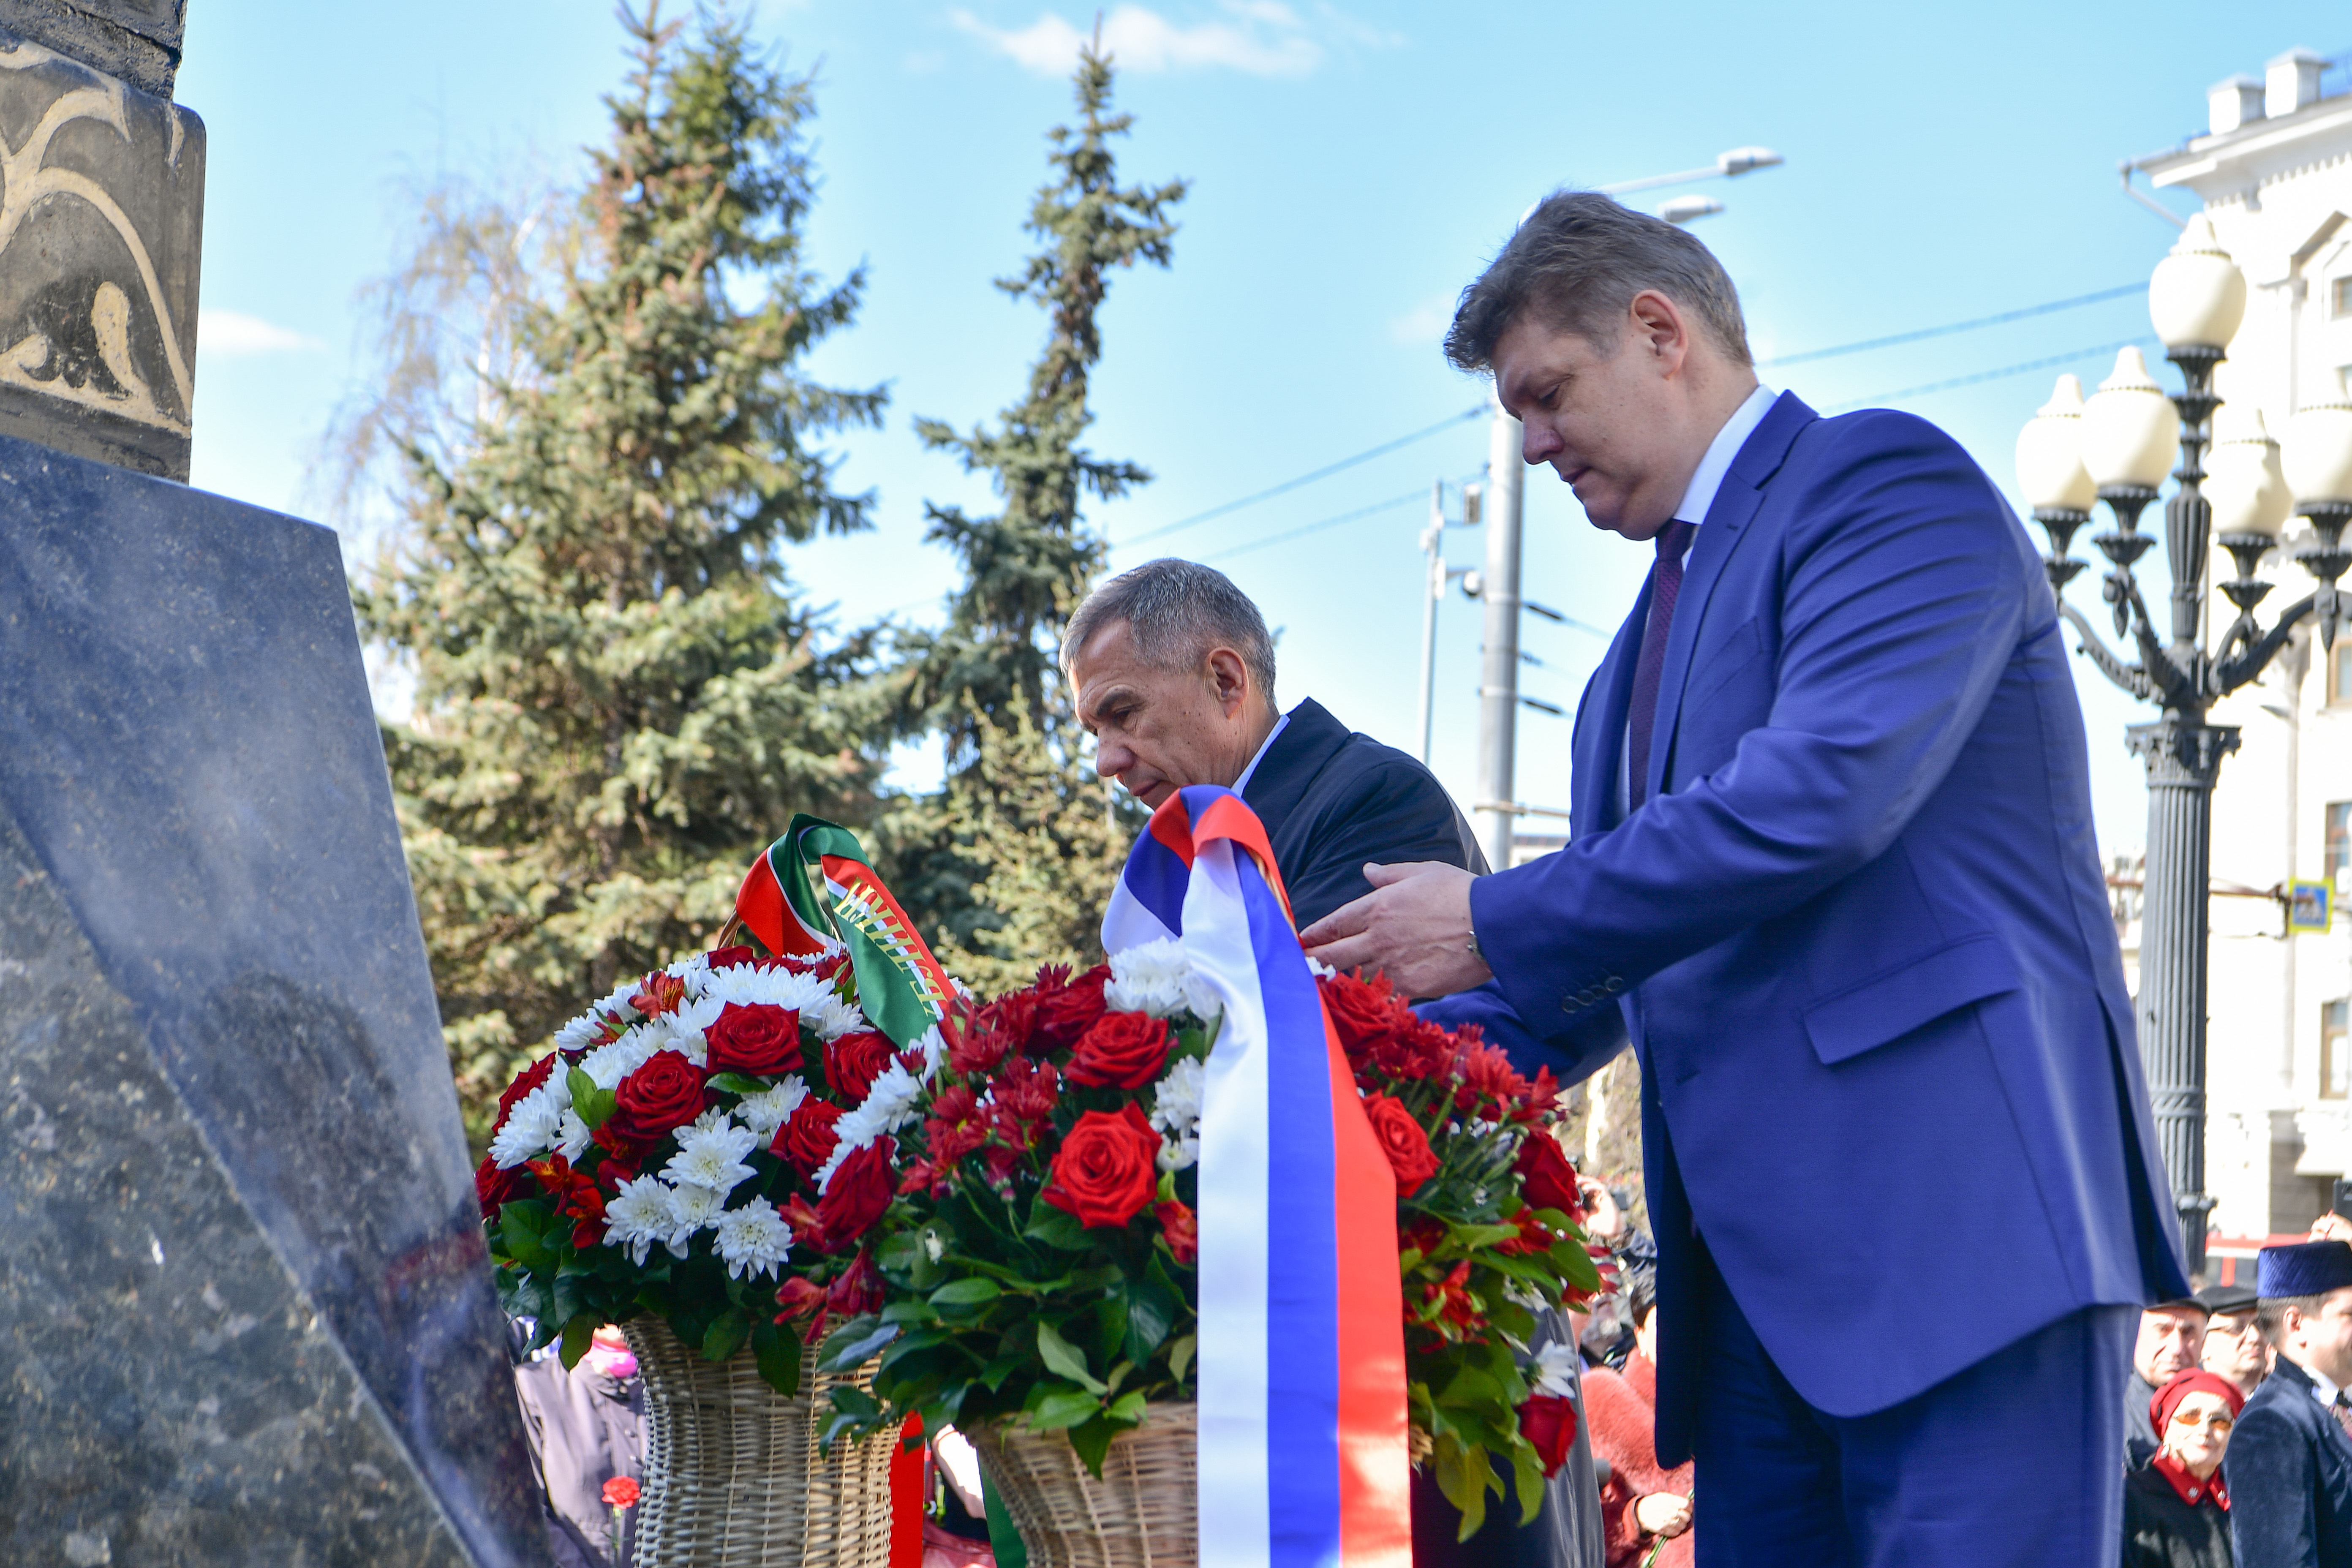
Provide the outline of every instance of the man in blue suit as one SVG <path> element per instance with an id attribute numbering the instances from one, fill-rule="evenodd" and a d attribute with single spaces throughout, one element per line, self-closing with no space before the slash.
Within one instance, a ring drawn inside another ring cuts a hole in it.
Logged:
<path id="1" fill-rule="evenodd" d="M 2259 1321 L 2278 1353 L 2273 1371 L 2244 1406 L 2225 1460 L 2236 1568 L 2346 1568 L 2352 1563 L 2352 1400 L 2345 1391 L 2352 1385 L 2352 1247 L 2337 1239 L 2263 1248 L 2258 1260 Z"/>
<path id="2" fill-rule="evenodd" d="M 1632 1041 L 1642 1060 L 1647 1193 L 1660 1252 L 1658 1457 L 1695 1457 L 1701 1564 L 2074 1565 L 2113 1559 L 2121 1532 L 2122 1389 L 2139 1305 L 2188 1293 L 2093 835 L 2083 729 L 2053 602 L 2033 551 L 1992 484 L 1948 436 L 1914 417 L 1881 410 L 1830 419 L 1757 386 L 1735 290 L 1712 255 L 1684 231 L 1593 195 L 1560 193 L 1540 205 L 1462 300 L 1446 347 L 1458 367 L 1492 370 L 1500 401 L 1525 423 L 1525 458 L 1559 471 L 1596 526 L 1654 545 L 1653 575 L 1582 699 L 1574 731 L 1571 842 L 1561 852 L 1486 878 L 1428 864 L 1370 868 L 1375 889 L 1303 933 L 1325 963 L 1379 967 L 1447 1022 L 1476 1020 L 1523 1060 L 1575 1079 Z"/>

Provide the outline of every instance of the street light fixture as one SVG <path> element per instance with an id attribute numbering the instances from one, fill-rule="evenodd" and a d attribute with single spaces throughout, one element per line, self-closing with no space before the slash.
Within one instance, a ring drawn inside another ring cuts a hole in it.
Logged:
<path id="1" fill-rule="evenodd" d="M 2114 684 L 2161 709 L 2159 720 L 2126 729 L 2127 744 L 2146 763 L 2149 799 L 2137 1020 L 2158 1135 L 2172 1185 L 2191 1272 L 2203 1269 L 2206 1218 L 2214 1202 L 2204 1191 L 2206 991 L 2211 794 L 2221 759 L 2239 746 L 2239 730 L 2205 721 L 2211 702 L 2260 677 L 2302 620 L 2315 616 L 2322 641 L 2333 646 L 2338 579 L 2352 563 L 2340 540 L 2352 513 L 2352 403 L 2327 404 L 2295 416 L 2282 448 L 2273 447 L 2257 418 L 2239 422 L 2215 447 L 2210 497 L 2202 460 L 2221 401 L 2212 391 L 2214 374 L 2244 314 L 2246 283 L 2200 213 L 2150 278 L 2149 316 L 2185 388 L 2168 397 L 2157 386 L 2137 348 L 2124 349 L 2111 375 L 2086 403 L 2070 374 L 2019 436 L 2019 484 L 2051 544 L 2044 564 L 2062 614 L 2082 638 L 2082 650 Z M 2118 639 L 2129 637 L 2138 660 L 2126 663 L 2063 595 L 2084 564 L 2067 554 L 2095 499 L 2105 503 L 2116 526 L 2093 541 L 2110 564 L 2102 586 Z M 2264 630 L 2253 612 L 2273 587 L 2252 575 L 2291 510 L 2312 520 L 2317 540 L 2294 553 L 2318 585 Z M 2171 585 L 2168 635 L 2161 634 L 2135 578 L 2135 563 L 2158 542 L 2137 530 L 2177 453 L 2176 489 L 2164 513 Z M 2213 650 L 2204 647 L 2205 574 L 2212 542 L 2231 553 L 2238 575 L 2216 584 L 2239 613 Z"/>
<path id="2" fill-rule="evenodd" d="M 1724 203 L 1710 197 L 1698 195 L 1686 195 L 1671 199 L 1655 208 L 1655 216 L 1671 224 L 1681 226 L 1703 217 L 1719 214 L 1726 210 Z"/>
<path id="3" fill-rule="evenodd" d="M 1718 177 L 1737 177 L 1756 170 L 1778 166 L 1786 162 L 1781 154 L 1768 148 L 1746 145 L 1719 153 L 1712 164 L 1695 169 L 1597 186 L 1599 194 L 1620 195 Z"/>

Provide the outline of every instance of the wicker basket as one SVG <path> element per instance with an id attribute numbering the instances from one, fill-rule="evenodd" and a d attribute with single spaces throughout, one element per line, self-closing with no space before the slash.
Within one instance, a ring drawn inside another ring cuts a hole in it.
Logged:
<path id="1" fill-rule="evenodd" d="M 786 1400 L 763 1380 L 748 1351 L 714 1364 L 681 1342 L 664 1321 L 647 1318 L 623 1326 L 644 1377 L 647 1419 L 645 1485 L 636 1522 L 635 1568 L 888 1568 L 891 1527 L 890 1436 L 835 1444 L 830 1457 L 818 1448 L 826 1390 L 845 1380 L 870 1388 L 870 1367 L 850 1379 L 815 1373 L 815 1346 L 803 1351 L 800 1396 Z"/>
<path id="2" fill-rule="evenodd" d="M 1189 1403 L 1154 1403 L 1141 1426 L 1112 1439 L 1099 1479 L 1089 1474 L 1062 1432 L 1034 1432 L 1015 1425 L 993 1426 L 968 1432 L 991 1485 L 997 1490 L 1028 1549 L 1030 1568 L 1194 1568 L 1198 1561 L 1196 1406 Z"/>

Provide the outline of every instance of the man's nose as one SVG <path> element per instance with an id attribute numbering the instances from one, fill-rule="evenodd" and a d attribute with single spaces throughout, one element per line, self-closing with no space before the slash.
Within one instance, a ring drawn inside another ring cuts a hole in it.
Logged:
<path id="1" fill-rule="evenodd" d="M 1108 779 L 1115 777 L 1126 769 L 1131 760 L 1127 754 L 1124 748 L 1116 747 L 1108 742 L 1097 741 L 1095 766 L 1097 776 Z"/>
<path id="2" fill-rule="evenodd" d="M 1542 424 L 1530 422 L 1523 426 L 1522 457 L 1524 462 L 1530 466 L 1541 464 L 1561 450 L 1564 444 L 1556 434 Z"/>

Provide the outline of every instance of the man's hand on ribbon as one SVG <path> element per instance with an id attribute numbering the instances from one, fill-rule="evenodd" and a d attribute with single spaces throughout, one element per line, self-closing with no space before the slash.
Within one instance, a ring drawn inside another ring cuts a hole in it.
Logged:
<path id="1" fill-rule="evenodd" d="M 1375 889 L 1329 914 L 1300 933 L 1308 956 L 1342 972 L 1357 970 L 1383 973 L 1407 997 L 1433 997 L 1475 987 L 1492 978 L 1490 969 L 1470 944 L 1473 928 L 1468 891 L 1474 879 L 1469 872 L 1442 862 L 1415 862 L 1392 865 L 1367 864 L 1364 874 Z"/>

